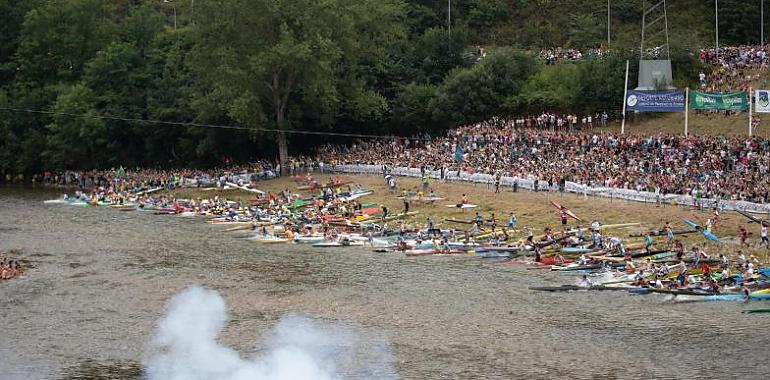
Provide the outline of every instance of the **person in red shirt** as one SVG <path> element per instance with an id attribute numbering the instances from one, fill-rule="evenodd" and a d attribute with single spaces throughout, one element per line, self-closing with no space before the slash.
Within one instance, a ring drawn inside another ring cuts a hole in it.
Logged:
<path id="1" fill-rule="evenodd" d="M 748 247 L 747 239 L 748 237 L 748 231 L 743 227 L 745 226 L 740 226 L 739 230 L 741 243 L 741 247 L 745 246 Z"/>
<path id="2" fill-rule="evenodd" d="M 712 272 L 710 267 L 707 263 L 703 262 L 701 267 L 703 272 L 703 275 L 708 278 L 710 278 Z"/>

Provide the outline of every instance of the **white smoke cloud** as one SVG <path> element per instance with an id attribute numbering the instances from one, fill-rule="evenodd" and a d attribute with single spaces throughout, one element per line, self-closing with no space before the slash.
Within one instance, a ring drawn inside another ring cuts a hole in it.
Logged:
<path id="1" fill-rule="evenodd" d="M 333 380 L 346 378 L 357 379 L 396 379 L 390 347 L 384 342 L 373 339 L 362 340 L 358 338 L 361 334 L 353 328 L 329 322 L 323 322 L 300 316 L 288 316 L 281 319 L 270 335 L 258 348 L 259 355 L 245 360 L 234 350 L 219 344 L 216 340 L 227 320 L 227 310 L 223 299 L 217 292 L 193 285 L 170 301 L 168 314 L 159 322 L 152 344 L 149 358 L 145 364 L 145 374 L 149 380 Z"/>

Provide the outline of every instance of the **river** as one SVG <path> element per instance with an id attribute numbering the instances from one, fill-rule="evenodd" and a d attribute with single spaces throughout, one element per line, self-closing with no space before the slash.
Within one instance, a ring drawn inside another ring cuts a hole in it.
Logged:
<path id="1" fill-rule="evenodd" d="M 636 296 L 618 292 L 541 293 L 528 290 L 528 286 L 574 283 L 575 277 L 514 267 L 470 256 L 408 258 L 398 254 L 373 253 L 363 249 L 318 249 L 289 245 L 259 245 L 205 223 L 202 219 L 43 204 L 42 200 L 55 197 L 55 193 L 30 189 L 0 188 L 0 252 L 14 251 L 33 265 L 26 278 L 0 282 L 0 379 L 106 379 L 140 377 L 157 321 L 166 314 L 168 301 L 193 283 L 220 292 L 229 309 L 229 320 L 218 341 L 246 355 L 287 315 L 301 315 L 314 320 L 353 326 L 363 347 L 387 342 L 397 377 L 405 379 L 550 378 L 764 378 L 770 369 L 766 348 L 769 336 L 767 314 L 745 315 L 740 311 L 751 306 L 731 302 L 672 303 L 658 296 Z"/>

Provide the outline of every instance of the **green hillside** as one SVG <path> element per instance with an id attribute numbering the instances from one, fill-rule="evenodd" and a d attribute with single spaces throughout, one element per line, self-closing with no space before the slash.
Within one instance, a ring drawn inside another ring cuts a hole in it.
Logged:
<path id="1" fill-rule="evenodd" d="M 320 143 L 351 141 L 339 136 L 284 133 L 293 130 L 343 134 L 412 135 L 425 132 L 436 133 L 460 123 L 505 116 L 551 111 L 576 113 L 617 112 L 617 99 L 621 98 L 625 60 L 638 60 L 641 5 L 637 0 L 611 1 L 611 53 L 571 64 L 546 65 L 537 55 L 543 47 L 606 48 L 606 0 L 452 0 L 451 34 L 447 28 L 448 2 L 429 0 L 213 0 L 209 1 L 71 0 L 0 0 L 0 172 L 35 172 L 45 169 L 127 166 L 214 166 L 226 160 L 238 162 L 307 152 Z M 690 0 L 668 1 L 671 49 L 677 86 L 693 85 L 701 66 L 697 59 L 697 49 L 713 40 L 713 2 Z M 721 0 L 720 33 L 722 45 L 756 43 L 759 38 L 759 1 Z M 233 127 L 238 129 L 210 128 L 201 125 Z M 480 59 L 479 48 L 487 54 Z"/>

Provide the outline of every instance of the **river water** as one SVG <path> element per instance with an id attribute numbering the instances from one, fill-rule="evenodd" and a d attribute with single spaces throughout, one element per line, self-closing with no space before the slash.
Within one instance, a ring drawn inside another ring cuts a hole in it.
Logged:
<path id="1" fill-rule="evenodd" d="M 356 248 L 319 250 L 289 245 L 262 246 L 194 218 L 42 204 L 42 200 L 55 197 L 55 193 L 26 189 L 0 188 L 0 252 L 16 251 L 15 255 L 31 261 L 33 267 L 26 278 L 0 282 L 0 379 L 107 379 L 140 377 L 157 321 L 166 314 L 169 299 L 194 283 L 219 292 L 229 307 L 229 321 L 218 341 L 247 356 L 284 316 L 300 314 L 316 320 L 355 326 L 361 345 L 388 342 L 395 372 L 402 379 L 551 378 L 676 378 L 765 377 L 769 370 L 767 314 L 743 315 L 740 310 L 757 306 L 729 302 L 699 303 L 673 303 L 657 296 L 636 296 L 618 292 L 541 293 L 528 290 L 528 286 L 574 283 L 575 277 L 514 267 L 470 256 L 406 258 L 402 255 L 375 253 Z"/>

